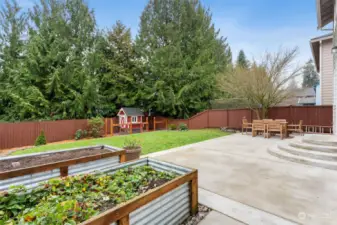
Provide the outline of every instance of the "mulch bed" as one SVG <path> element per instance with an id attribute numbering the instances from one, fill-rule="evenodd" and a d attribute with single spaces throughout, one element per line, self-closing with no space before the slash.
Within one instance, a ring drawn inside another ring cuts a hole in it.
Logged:
<path id="1" fill-rule="evenodd" d="M 192 216 L 191 216 L 184 221 L 181 225 L 196 225 L 200 223 L 200 221 L 204 219 L 211 210 L 211 209 L 203 205 L 199 204 L 198 207 L 198 213 L 196 215 Z"/>
<path id="2" fill-rule="evenodd" d="M 78 158 L 86 156 L 98 155 L 99 154 L 109 153 L 110 151 L 102 149 L 97 149 L 90 148 L 86 149 L 76 150 L 46 154 L 34 156 L 29 156 L 17 159 L 14 159 L 2 160 L 0 164 L 0 172 L 2 172 L 30 167 L 35 166 L 51 163 L 53 163 L 66 160 Z"/>

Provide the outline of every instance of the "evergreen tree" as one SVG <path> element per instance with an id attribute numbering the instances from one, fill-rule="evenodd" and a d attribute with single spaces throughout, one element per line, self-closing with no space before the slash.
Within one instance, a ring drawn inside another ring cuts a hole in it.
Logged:
<path id="1" fill-rule="evenodd" d="M 303 69 L 303 77 L 302 86 L 303 88 L 308 87 L 314 87 L 318 85 L 319 83 L 319 77 L 318 73 L 317 73 L 314 65 L 312 59 L 310 59 L 306 64 Z"/>
<path id="2" fill-rule="evenodd" d="M 6 0 L 4 5 L 1 10 L 0 15 L 0 82 L 1 86 L 0 95 L 0 101 L 1 105 L 0 114 L 0 119 L 12 121 L 15 120 L 22 120 L 28 117 L 33 118 L 40 118 L 43 114 L 40 106 L 44 106 L 46 103 L 42 97 L 38 89 L 34 88 L 31 84 L 31 77 L 26 73 L 26 69 L 23 64 L 24 60 L 26 59 L 24 35 L 26 30 L 26 13 L 22 11 L 18 4 L 15 0 L 11 1 Z"/>
<path id="3" fill-rule="evenodd" d="M 141 17 L 140 28 L 140 32 L 136 40 L 136 46 L 143 64 L 143 82 L 140 82 L 141 90 L 140 96 L 144 107 L 170 116 L 187 117 L 208 107 L 210 102 L 216 93 L 215 89 L 215 77 L 218 72 L 226 68 L 230 62 L 229 56 L 230 51 L 225 39 L 219 36 L 219 31 L 215 30 L 209 10 L 205 9 L 198 0 L 150 0 L 143 12 Z"/>
<path id="4" fill-rule="evenodd" d="M 128 28 L 119 21 L 117 21 L 110 31 L 107 32 L 106 38 L 102 50 L 104 55 L 103 72 L 101 80 L 101 94 L 104 98 L 103 105 L 103 116 L 113 116 L 120 107 L 127 106 L 135 106 L 137 99 L 139 80 L 138 82 L 139 74 L 137 65 L 137 61 L 132 40 L 130 29 Z"/>
<path id="5" fill-rule="evenodd" d="M 27 45 L 27 56 L 26 67 L 34 85 L 42 94 L 45 99 L 51 104 L 45 111 L 46 117 L 50 117 L 55 119 L 68 118 L 84 118 L 97 115 L 98 106 L 97 103 L 99 101 L 98 88 L 97 73 L 99 69 L 99 54 L 96 54 L 95 43 L 95 20 L 93 14 L 82 0 L 53 1 L 41 0 L 39 4 L 36 4 L 29 14 L 33 23 L 29 29 L 29 41 Z"/>
<path id="6" fill-rule="evenodd" d="M 250 63 L 249 62 L 247 59 L 245 54 L 243 50 L 240 50 L 237 58 L 236 65 L 237 67 L 248 68 Z"/>

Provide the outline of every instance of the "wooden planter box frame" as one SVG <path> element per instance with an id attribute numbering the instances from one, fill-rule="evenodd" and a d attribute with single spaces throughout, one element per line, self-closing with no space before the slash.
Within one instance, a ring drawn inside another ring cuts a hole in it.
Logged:
<path id="1" fill-rule="evenodd" d="M 13 170 L 2 172 L 0 172 L 0 180 L 4 180 L 17 177 L 48 171 L 59 168 L 61 177 L 68 176 L 68 168 L 69 166 L 88 162 L 106 158 L 117 156 L 119 156 L 120 163 L 125 162 L 126 158 L 125 157 L 125 150 L 121 150 L 117 149 L 116 151 L 112 151 L 108 153 L 94 155 L 81 157 L 67 160 L 60 161 L 53 163 L 49 163 L 30 167 Z M 114 147 L 103 145 L 98 146 L 92 146 L 80 148 L 68 149 L 69 151 L 73 151 L 90 148 L 100 148 L 102 149 L 107 148 L 107 150 Z M 60 151 L 54 151 L 52 152 L 45 152 L 45 154 L 52 154 Z M 67 151 L 66 149 L 61 151 Z M 32 156 L 31 154 L 26 156 Z M 3 159 L 6 160 L 6 158 Z"/>
<path id="2" fill-rule="evenodd" d="M 198 171 L 195 169 L 187 168 L 191 171 L 172 180 L 160 186 L 142 194 L 132 199 L 106 211 L 83 222 L 79 225 L 109 225 L 116 221 L 118 225 L 130 225 L 130 213 L 143 206 L 171 191 L 180 186 L 189 182 L 190 198 L 190 215 L 195 215 L 198 211 Z M 138 160 L 132 161 L 130 162 L 135 162 L 140 161 L 145 159 Z M 152 159 L 144 158 L 148 160 Z M 175 164 L 167 163 L 173 165 Z"/>

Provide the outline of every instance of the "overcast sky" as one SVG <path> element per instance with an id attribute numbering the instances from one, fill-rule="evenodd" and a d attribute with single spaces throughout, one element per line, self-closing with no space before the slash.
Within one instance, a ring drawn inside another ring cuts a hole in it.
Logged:
<path id="1" fill-rule="evenodd" d="M 315 0 L 201 0 L 203 5 L 210 8 L 213 15 L 213 21 L 216 27 L 221 30 L 221 35 L 227 38 L 233 53 L 233 58 L 235 59 L 239 50 L 243 49 L 249 58 L 260 58 L 266 50 L 271 51 L 276 51 L 280 46 L 289 47 L 293 47 L 298 46 L 300 51 L 298 58 L 299 63 L 303 63 L 312 57 L 309 42 L 310 38 L 325 34 L 329 31 L 317 31 Z M 95 12 L 97 23 L 101 28 L 110 27 L 114 24 L 116 20 L 120 20 L 132 30 L 133 36 L 137 35 L 140 15 L 148 0 L 87 0 L 89 7 L 93 8 Z M 29 7 L 35 0 L 19 0 L 24 7 Z"/>

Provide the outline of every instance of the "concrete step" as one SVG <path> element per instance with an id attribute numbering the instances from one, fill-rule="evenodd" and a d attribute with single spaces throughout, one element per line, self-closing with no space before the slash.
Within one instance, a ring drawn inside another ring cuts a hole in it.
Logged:
<path id="1" fill-rule="evenodd" d="M 279 158 L 298 163 L 300 163 L 308 165 L 320 167 L 328 169 L 337 170 L 337 162 L 321 160 L 317 159 L 310 158 L 302 156 L 295 155 L 280 149 L 279 149 L 277 145 L 268 148 L 268 151 L 270 154 Z"/>
<path id="2" fill-rule="evenodd" d="M 306 137 L 303 137 L 302 142 L 310 144 L 326 146 L 332 146 L 337 147 L 337 137 L 333 135 L 310 135 Z"/>
<path id="3" fill-rule="evenodd" d="M 323 152 L 337 153 L 337 147 L 333 146 L 326 146 L 322 145 L 312 144 L 306 142 L 300 141 L 293 141 L 295 142 L 290 142 L 289 145 L 293 147 L 299 148 L 307 150 Z"/>
<path id="4" fill-rule="evenodd" d="M 333 153 L 329 152 L 325 152 L 314 150 L 310 150 L 294 147 L 290 145 L 287 143 L 281 143 L 277 145 L 279 149 L 295 155 L 300 156 L 316 159 L 330 161 L 336 161 L 337 163 L 337 153 L 335 152 Z"/>

